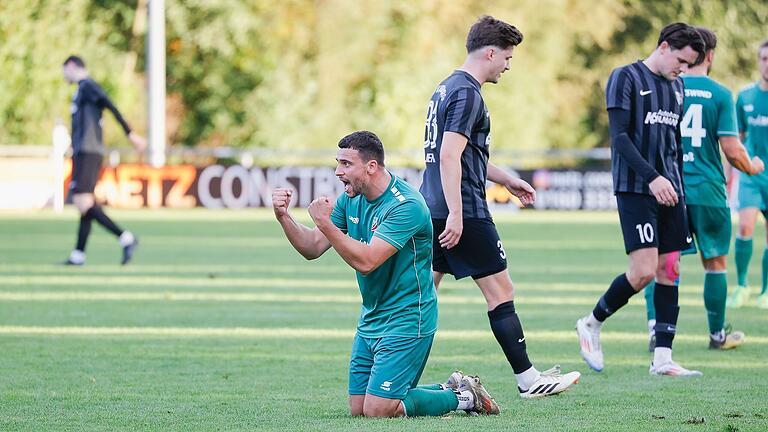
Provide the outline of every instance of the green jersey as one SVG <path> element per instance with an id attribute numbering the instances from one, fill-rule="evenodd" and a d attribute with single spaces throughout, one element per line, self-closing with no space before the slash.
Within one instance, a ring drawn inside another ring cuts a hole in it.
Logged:
<path id="1" fill-rule="evenodd" d="M 383 194 L 373 201 L 368 201 L 363 194 L 350 198 L 344 193 L 337 200 L 331 216 L 332 222 L 349 236 L 369 245 L 375 235 L 395 247 L 398 251 L 375 270 L 365 275 L 357 272 L 357 279 L 362 298 L 361 313 L 357 328 L 358 335 L 368 338 L 378 338 L 386 336 L 421 337 L 433 335 L 437 328 L 437 302 L 432 270 L 432 253 L 433 229 L 429 210 L 421 194 L 405 181 L 392 174 L 391 182 Z"/>
<path id="2" fill-rule="evenodd" d="M 718 140 L 722 136 L 738 136 L 732 93 L 726 88 L 707 76 L 684 76 L 683 80 L 685 88 L 684 113 L 681 123 L 681 132 L 683 148 L 683 167 L 685 198 L 686 204 L 721 207 L 728 207 L 725 187 L 726 183 Z"/>
<path id="3" fill-rule="evenodd" d="M 739 131 L 746 134 L 745 145 L 751 157 L 758 156 L 765 161 L 768 161 L 768 91 L 761 90 L 758 82 L 746 87 L 739 93 L 736 105 Z M 740 176 L 740 182 L 751 182 L 761 187 L 768 187 L 768 174 L 764 172 L 753 176 Z"/>

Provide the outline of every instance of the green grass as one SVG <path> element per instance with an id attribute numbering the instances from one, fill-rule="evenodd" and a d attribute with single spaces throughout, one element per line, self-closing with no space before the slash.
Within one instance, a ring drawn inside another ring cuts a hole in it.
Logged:
<path id="1" fill-rule="evenodd" d="M 767 314 L 752 307 L 729 312 L 729 321 L 747 333 L 748 344 L 733 352 L 707 351 L 706 320 L 701 297 L 703 275 L 696 257 L 683 259 L 682 306 L 674 357 L 684 365 L 704 371 L 704 378 L 688 380 L 649 376 L 644 307 L 639 295 L 604 327 L 604 343 L 607 367 L 603 373 L 590 372 L 580 358 L 573 323 L 590 310 L 611 280 L 627 266 L 615 214 L 531 213 L 497 217 L 517 291 L 517 307 L 526 331 L 530 357 L 541 370 L 556 364 L 583 372 L 580 385 L 562 395 L 538 400 L 520 400 L 512 373 L 490 332 L 482 298 L 471 281 L 445 281 L 440 294 L 440 328 L 422 383 L 443 381 L 454 368 L 479 374 L 502 407 L 501 417 L 475 418 L 457 414 L 439 418 L 374 420 L 348 417 L 346 399 L 348 357 L 360 302 L 352 271 L 331 251 L 315 262 L 306 262 L 292 250 L 268 211 L 110 212 L 116 219 L 140 235 L 141 243 L 135 262 L 124 268 L 117 265 L 120 251 L 114 238 L 95 226 L 88 250 L 88 264 L 82 268 L 58 267 L 75 241 L 76 217 L 70 209 L 64 215 L 0 213 L 0 430 L 206 430 L 480 430 L 484 431 L 537 430 L 767 431 L 768 425 L 766 360 L 768 356 Z M 762 241 L 758 240 L 750 278 L 757 285 Z M 755 238 L 765 238 L 761 228 Z"/>

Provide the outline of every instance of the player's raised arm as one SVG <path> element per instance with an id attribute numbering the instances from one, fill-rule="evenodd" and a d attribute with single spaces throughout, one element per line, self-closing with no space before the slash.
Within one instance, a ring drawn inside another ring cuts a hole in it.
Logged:
<path id="1" fill-rule="evenodd" d="M 291 245 L 305 258 L 309 260 L 317 258 L 327 251 L 331 245 L 324 235 L 316 228 L 309 228 L 297 222 L 290 214 L 288 210 L 291 200 L 292 194 L 292 190 L 283 188 L 277 188 L 273 191 L 272 200 L 274 213 L 284 232 Z"/>

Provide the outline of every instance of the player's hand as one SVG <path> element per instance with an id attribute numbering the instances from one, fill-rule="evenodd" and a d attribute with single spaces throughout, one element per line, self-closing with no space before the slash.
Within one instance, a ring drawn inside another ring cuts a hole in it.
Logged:
<path id="1" fill-rule="evenodd" d="M 145 138 L 132 131 L 128 135 L 128 139 L 133 145 L 136 151 L 140 153 L 144 152 L 147 147 L 147 142 Z"/>
<path id="2" fill-rule="evenodd" d="M 762 173 L 765 169 L 764 163 L 758 156 L 754 156 L 751 160 L 752 167 L 753 169 L 751 175 L 754 175 Z"/>
<path id="3" fill-rule="evenodd" d="M 458 243 L 461 237 L 463 229 L 463 221 L 461 215 L 455 215 L 455 213 L 449 213 L 446 223 L 444 231 L 439 235 L 438 240 L 442 248 L 450 249 Z"/>
<path id="4" fill-rule="evenodd" d="M 519 178 L 513 178 L 505 184 L 506 189 L 520 200 L 523 205 L 529 205 L 534 203 L 536 198 L 536 193 L 534 188 L 527 182 Z"/>
<path id="5" fill-rule="evenodd" d="M 669 180 L 662 176 L 659 176 L 649 184 L 649 188 L 657 200 L 659 204 L 672 207 L 677 204 L 679 200 L 678 196 Z"/>
<path id="6" fill-rule="evenodd" d="M 293 191 L 291 189 L 283 188 L 277 188 L 273 190 L 272 199 L 272 203 L 274 212 L 276 217 L 279 218 L 287 215 L 291 200 Z"/>
<path id="7" fill-rule="evenodd" d="M 308 208 L 308 211 L 315 224 L 319 227 L 323 224 L 329 221 L 333 209 L 333 205 L 327 197 L 323 196 L 311 202 Z"/>

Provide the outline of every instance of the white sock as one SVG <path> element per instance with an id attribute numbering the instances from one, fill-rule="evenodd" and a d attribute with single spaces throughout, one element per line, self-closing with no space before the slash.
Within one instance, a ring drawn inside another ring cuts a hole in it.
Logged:
<path id="1" fill-rule="evenodd" d="M 69 261 L 76 264 L 83 264 L 85 261 L 86 256 L 84 252 L 76 249 L 71 251 L 71 253 L 69 257 Z"/>
<path id="2" fill-rule="evenodd" d="M 656 320 L 654 319 L 650 319 L 652 320 L 648 320 L 648 328 L 649 334 L 655 334 L 655 328 Z"/>
<path id="3" fill-rule="evenodd" d="M 474 408 L 474 397 L 472 393 L 467 390 L 462 391 L 456 391 L 457 401 L 458 399 L 458 405 L 456 410 L 469 410 Z"/>
<path id="4" fill-rule="evenodd" d="M 527 391 L 541 376 L 539 371 L 535 367 L 531 366 L 529 369 L 519 374 L 515 374 L 518 383 L 518 387 L 524 391 Z"/>
<path id="5" fill-rule="evenodd" d="M 664 347 L 656 347 L 654 351 L 654 357 L 653 364 L 657 366 L 667 363 L 672 361 L 672 349 Z"/>
<path id="6" fill-rule="evenodd" d="M 120 245 L 124 247 L 129 245 L 133 243 L 135 239 L 133 234 L 129 231 L 125 231 L 120 235 L 119 240 Z"/>
<path id="7" fill-rule="evenodd" d="M 604 323 L 600 321 L 595 318 L 594 313 L 590 313 L 589 315 L 585 317 L 585 324 L 592 329 L 600 330 L 600 329 Z"/>

